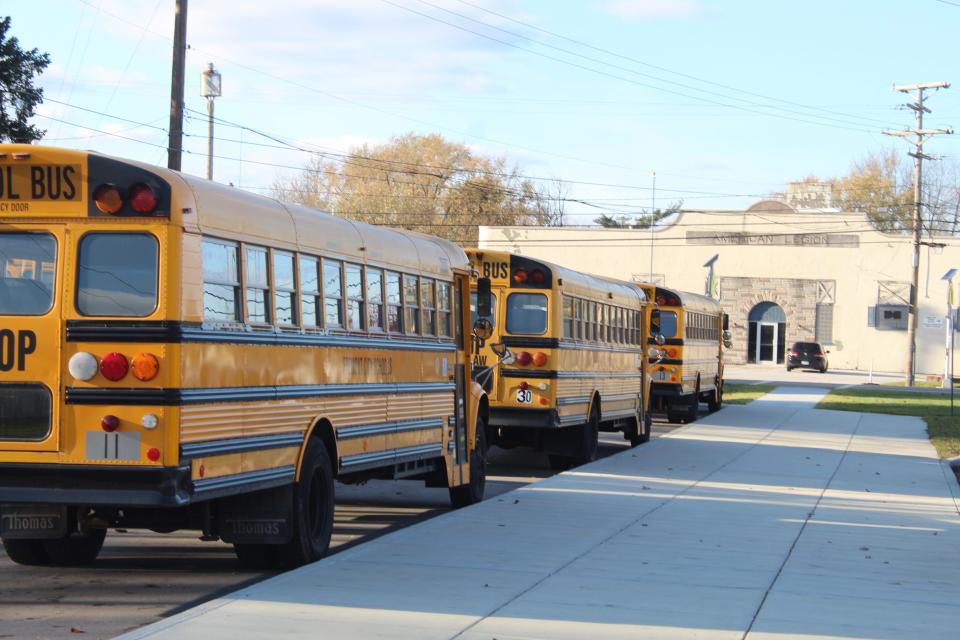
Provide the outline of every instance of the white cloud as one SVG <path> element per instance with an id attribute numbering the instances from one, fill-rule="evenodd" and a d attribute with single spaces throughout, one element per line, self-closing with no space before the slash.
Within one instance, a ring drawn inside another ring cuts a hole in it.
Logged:
<path id="1" fill-rule="evenodd" d="M 699 0 L 610 0 L 605 7 L 606 11 L 615 16 L 632 20 L 650 20 L 687 18 L 703 14 L 704 7 Z"/>

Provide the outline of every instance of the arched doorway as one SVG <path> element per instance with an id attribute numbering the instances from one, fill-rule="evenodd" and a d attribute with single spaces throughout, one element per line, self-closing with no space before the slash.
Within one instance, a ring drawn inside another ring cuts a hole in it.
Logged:
<path id="1" fill-rule="evenodd" d="M 785 333 L 786 317 L 782 307 L 772 302 L 762 302 L 753 307 L 748 316 L 749 325 L 747 363 L 784 363 L 785 349 Z"/>

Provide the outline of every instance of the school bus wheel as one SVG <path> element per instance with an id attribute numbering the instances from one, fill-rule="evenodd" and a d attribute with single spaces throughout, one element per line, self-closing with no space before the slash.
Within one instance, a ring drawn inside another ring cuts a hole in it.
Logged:
<path id="1" fill-rule="evenodd" d="M 454 508 L 464 507 L 482 501 L 485 491 L 486 469 L 487 461 L 486 426 L 482 418 L 478 414 L 476 429 L 476 445 L 471 453 L 470 476 L 469 483 L 461 486 L 448 488 L 451 503 Z"/>

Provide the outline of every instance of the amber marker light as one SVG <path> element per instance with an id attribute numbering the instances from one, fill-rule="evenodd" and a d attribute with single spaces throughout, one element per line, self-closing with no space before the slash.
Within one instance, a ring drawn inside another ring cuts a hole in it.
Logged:
<path id="1" fill-rule="evenodd" d="M 158 374 L 159 368 L 159 362 L 157 357 L 150 353 L 142 352 L 135 355 L 130 366 L 133 374 L 138 380 L 145 381 L 152 380 Z"/>
<path id="2" fill-rule="evenodd" d="M 534 365 L 539 367 L 544 366 L 547 362 L 547 355 L 542 352 L 537 352 L 533 354 L 532 361 Z"/>
<path id="3" fill-rule="evenodd" d="M 105 184 L 98 186 L 94 193 L 94 201 L 97 208 L 100 212 L 108 214 L 115 214 L 122 208 L 123 204 L 122 198 L 117 188 L 112 185 Z"/>

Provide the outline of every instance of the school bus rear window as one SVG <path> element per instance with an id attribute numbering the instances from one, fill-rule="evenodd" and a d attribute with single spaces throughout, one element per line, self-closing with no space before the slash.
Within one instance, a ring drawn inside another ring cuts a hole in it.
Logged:
<path id="1" fill-rule="evenodd" d="M 0 315 L 40 315 L 50 311 L 54 301 L 53 288 L 56 260 L 56 242 L 52 235 L 44 233 L 1 233 L 0 238 L 0 260 L 2 260 L 2 272 L 0 272 Z"/>
<path id="2" fill-rule="evenodd" d="M 151 314 L 157 306 L 158 242 L 152 235 L 141 233 L 89 233 L 80 240 L 77 275 L 77 309 L 81 314 L 91 316 L 110 316 L 143 317 Z"/>

